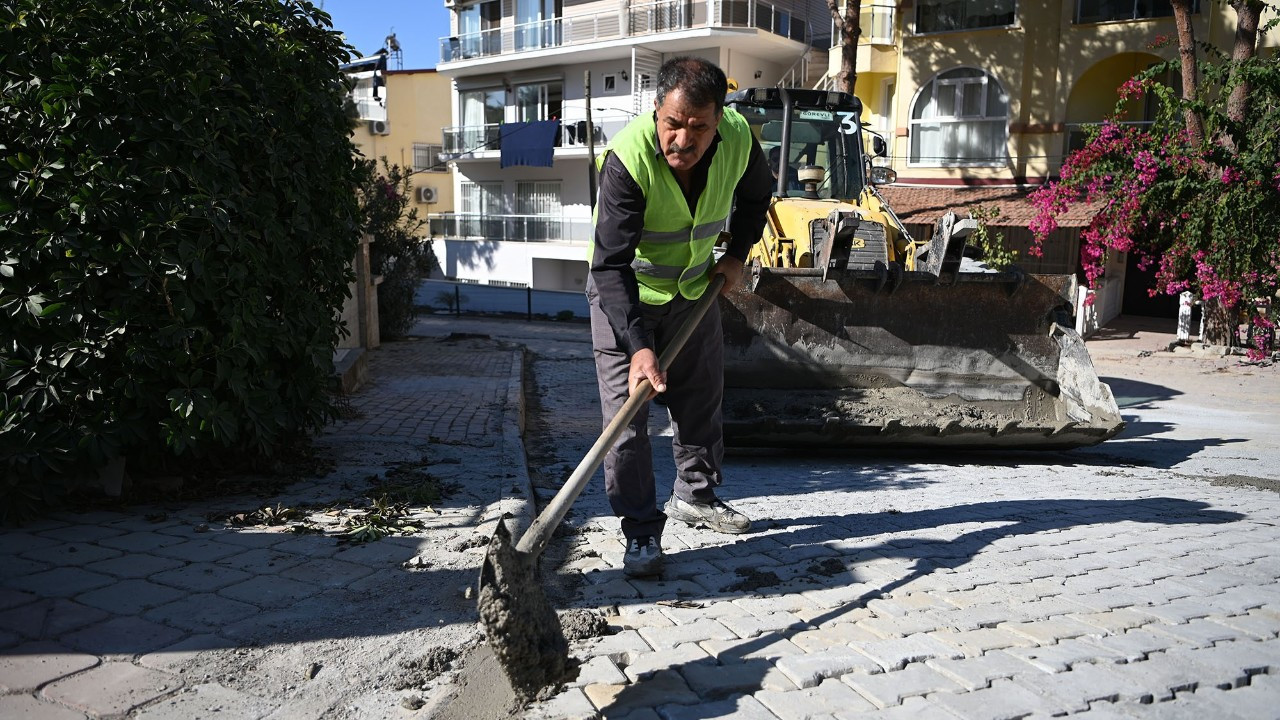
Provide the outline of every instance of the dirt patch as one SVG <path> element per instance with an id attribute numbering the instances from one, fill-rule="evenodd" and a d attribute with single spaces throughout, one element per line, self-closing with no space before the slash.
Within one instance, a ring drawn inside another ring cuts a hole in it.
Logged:
<path id="1" fill-rule="evenodd" d="M 781 578 L 775 573 L 771 571 L 762 571 L 752 568 L 738 568 L 735 573 L 743 579 L 724 588 L 722 592 L 734 592 L 751 591 L 763 588 L 776 586 L 782 583 Z"/>
<path id="2" fill-rule="evenodd" d="M 560 623 L 565 638 L 570 641 L 586 639 L 610 634 L 608 623 L 602 615 L 594 611 L 578 609 L 572 609 L 559 612 Z"/>
<path id="3" fill-rule="evenodd" d="M 400 690 L 423 687 L 449 669 L 460 654 L 458 649 L 436 646 L 428 649 L 422 656 L 401 663 L 398 668 L 399 672 L 389 678 L 393 689 Z"/>
<path id="4" fill-rule="evenodd" d="M 1274 479 L 1262 478 L 1233 474 L 1216 478 L 1211 481 L 1211 485 L 1240 488 L 1246 487 L 1275 492 L 1280 492 L 1280 481 Z"/>
<path id="5" fill-rule="evenodd" d="M 834 558 L 828 558 L 812 563 L 808 566 L 807 571 L 812 575 L 820 575 L 826 577 L 832 577 L 848 570 L 842 562 Z"/>

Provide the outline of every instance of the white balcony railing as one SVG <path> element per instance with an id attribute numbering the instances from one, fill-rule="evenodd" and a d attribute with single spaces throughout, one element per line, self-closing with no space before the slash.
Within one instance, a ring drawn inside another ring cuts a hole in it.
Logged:
<path id="1" fill-rule="evenodd" d="M 706 0 L 702 3 L 683 0 L 659 0 L 654 2 L 636 4 L 619 11 L 577 15 L 484 30 L 440 39 L 441 63 L 614 39 L 628 36 L 645 35 L 705 27 L 753 27 L 802 42 L 810 42 L 809 18 L 795 15 L 791 8 L 760 0 Z M 824 13 L 819 24 L 825 28 L 827 17 Z"/>
<path id="2" fill-rule="evenodd" d="M 860 35 L 858 44 L 885 45 L 894 45 L 896 34 L 896 9 L 894 5 L 879 3 L 865 4 L 861 7 L 859 18 Z M 833 18 L 830 23 L 831 33 L 831 47 L 836 48 L 842 45 L 841 28 Z"/>
<path id="3" fill-rule="evenodd" d="M 590 139 L 600 149 L 632 119 L 633 115 L 624 111 L 613 111 L 593 112 L 590 133 L 586 119 L 585 110 L 579 107 L 565 108 L 565 116 L 561 121 L 560 133 L 556 144 L 557 148 L 586 148 Z M 486 151 L 501 151 L 500 124 L 444 127 L 444 153 L 454 159 L 463 158 Z"/>
<path id="4" fill-rule="evenodd" d="M 387 110 L 381 101 L 368 97 L 353 97 L 352 100 L 355 106 L 359 119 L 364 121 L 373 120 L 385 121 L 387 118 Z"/>
<path id="5" fill-rule="evenodd" d="M 592 236 L 592 222 L 590 218 L 570 218 L 536 215 L 473 213 L 444 213 L 428 215 L 428 226 L 432 238 L 519 242 L 567 242 L 588 243 Z"/>

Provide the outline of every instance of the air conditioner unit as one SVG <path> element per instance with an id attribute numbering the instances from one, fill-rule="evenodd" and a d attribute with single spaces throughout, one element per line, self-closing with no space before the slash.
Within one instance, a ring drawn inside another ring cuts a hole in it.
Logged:
<path id="1" fill-rule="evenodd" d="M 416 188 L 416 198 L 418 203 L 435 204 L 438 200 L 438 193 L 435 187 L 424 186 Z"/>
<path id="2" fill-rule="evenodd" d="M 388 121 L 382 120 L 369 120 L 369 133 L 376 135 L 389 135 L 389 125 Z"/>

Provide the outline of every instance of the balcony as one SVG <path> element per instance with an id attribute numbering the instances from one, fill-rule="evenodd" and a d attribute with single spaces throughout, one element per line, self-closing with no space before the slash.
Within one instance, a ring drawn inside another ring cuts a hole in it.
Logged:
<path id="1" fill-rule="evenodd" d="M 556 145 L 559 150 L 573 149 L 585 150 L 590 140 L 599 150 L 633 118 L 632 114 L 620 111 L 606 111 L 593 113 L 589 132 L 584 108 L 568 107 L 565 111 Z M 496 157 L 482 154 L 501 150 L 500 124 L 492 123 L 483 125 L 447 127 L 443 129 L 444 141 L 444 154 L 455 160 L 480 157 Z"/>
<path id="2" fill-rule="evenodd" d="M 755 28 L 800 42 L 810 42 L 810 33 L 806 18 L 794 16 L 791 10 L 762 0 L 706 0 L 702 2 L 686 2 L 682 0 L 664 0 L 633 5 L 621 11 L 577 15 L 497 28 L 440 39 L 441 63 L 445 63 L 618 39 L 699 28 Z"/>
<path id="3" fill-rule="evenodd" d="M 1087 144 L 1092 134 L 1096 132 L 1103 123 L 1068 123 L 1064 125 L 1066 131 L 1064 139 L 1063 160 L 1073 152 L 1083 149 Z M 1140 129 L 1150 128 L 1154 123 L 1150 121 L 1128 121 L 1126 122 L 1116 122 L 1111 124 Z"/>
<path id="4" fill-rule="evenodd" d="M 428 225 L 431 237 L 436 238 L 480 241 L 589 243 L 592 237 L 592 222 L 590 218 L 569 218 L 538 215 L 500 215 L 488 213 L 445 213 L 428 215 Z"/>

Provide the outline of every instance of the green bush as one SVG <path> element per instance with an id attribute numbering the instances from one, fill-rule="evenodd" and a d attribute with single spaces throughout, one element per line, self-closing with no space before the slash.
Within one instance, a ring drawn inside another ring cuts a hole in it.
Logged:
<path id="1" fill-rule="evenodd" d="M 378 288 L 379 329 L 382 337 L 390 339 L 403 336 L 410 328 L 416 315 L 414 296 L 423 279 L 428 276 L 436 264 L 431 242 L 418 236 L 426 223 L 409 204 L 411 185 L 408 173 L 398 165 L 390 165 L 384 156 L 382 160 L 383 172 L 379 174 L 375 160 L 361 161 L 363 176 L 360 195 L 365 221 L 365 231 L 374 238 L 370 248 L 370 263 L 374 274 L 383 276 Z"/>
<path id="2" fill-rule="evenodd" d="M 127 458 L 132 471 L 183 460 L 272 453 L 293 436 L 317 428 L 331 417 L 332 355 L 360 224 L 355 188 L 358 181 L 339 65 L 349 51 L 324 14 L 301 0 L 6 0 L 0 7 L 0 357 L 0 515 L 20 514 L 50 492 L 84 479 L 113 458 Z"/>

